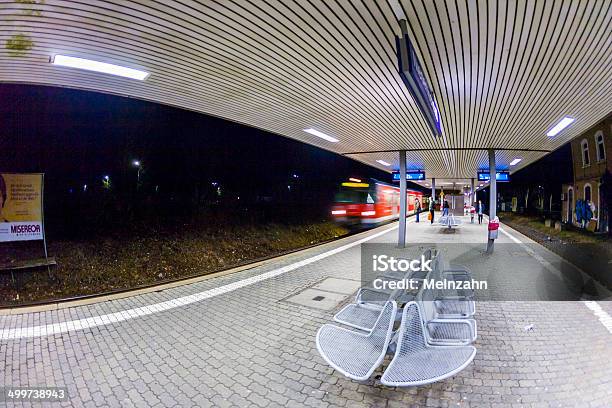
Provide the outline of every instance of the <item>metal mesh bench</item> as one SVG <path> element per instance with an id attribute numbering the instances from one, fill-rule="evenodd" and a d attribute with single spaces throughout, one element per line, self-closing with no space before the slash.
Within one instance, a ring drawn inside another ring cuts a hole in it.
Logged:
<path id="1" fill-rule="evenodd" d="M 356 297 L 355 303 L 347 305 L 334 316 L 334 321 L 348 326 L 367 331 L 371 331 L 385 302 L 393 300 L 401 304 L 415 300 L 419 292 L 419 289 L 401 289 L 389 290 L 377 289 L 366 287 L 359 290 Z M 427 276 L 427 272 L 390 272 L 379 276 L 389 280 L 407 280 L 409 279 L 422 280 Z M 425 259 L 429 259 L 433 255 L 437 255 L 437 253 L 428 248 L 423 254 Z M 438 265 L 435 258 L 432 265 Z"/>
<path id="2" fill-rule="evenodd" d="M 316 344 L 319 352 L 329 365 L 347 377 L 360 381 L 368 379 L 377 367 L 382 363 L 388 348 L 397 311 L 397 305 L 394 301 L 390 301 L 382 308 L 371 332 L 360 332 L 329 324 L 322 326 L 319 330 L 316 337 Z"/>
<path id="3" fill-rule="evenodd" d="M 424 335 L 427 343 L 433 345 L 455 345 L 470 344 L 476 339 L 477 333 L 476 321 L 471 318 L 475 312 L 475 304 L 472 290 L 460 290 L 446 289 L 440 290 L 428 288 L 420 292 L 417 299 L 425 328 Z M 454 265 L 449 267 L 440 265 L 440 267 L 435 269 L 428 275 L 428 279 L 442 279 L 463 281 L 471 279 L 471 274 L 465 267 Z"/>
<path id="4" fill-rule="evenodd" d="M 394 300 L 399 304 L 403 304 L 415 300 L 418 293 L 418 289 L 412 290 L 408 289 L 399 291 L 393 294 L 388 294 L 384 292 L 378 292 L 367 289 L 361 289 L 357 297 L 357 303 L 348 304 L 335 315 L 333 319 L 339 323 L 365 331 L 370 331 L 374 326 L 382 308 L 387 300 Z"/>
<path id="5" fill-rule="evenodd" d="M 359 303 L 355 304 L 350 304 L 346 306 L 334 316 L 334 320 L 337 322 L 366 331 L 372 330 L 381 312 L 381 307 L 374 304 L 362 304 Z"/>
<path id="6" fill-rule="evenodd" d="M 388 386 L 402 387 L 424 385 L 447 378 L 459 372 L 469 365 L 476 353 L 476 349 L 472 346 L 431 346 L 426 343 L 423 324 L 418 304 L 414 301 L 405 306 L 402 317 L 395 354 L 391 362 L 381 377 L 381 383 Z"/>
<path id="7" fill-rule="evenodd" d="M 462 220 L 458 218 L 457 218 L 452 214 L 450 214 L 446 216 L 441 216 L 439 220 L 439 225 L 448 227 L 449 228 L 458 226 L 462 224 Z"/>
<path id="8" fill-rule="evenodd" d="M 467 345 L 472 343 L 476 340 L 477 334 L 477 327 L 475 319 L 436 319 L 426 322 L 426 329 L 425 333 L 427 343 L 434 345 Z"/>

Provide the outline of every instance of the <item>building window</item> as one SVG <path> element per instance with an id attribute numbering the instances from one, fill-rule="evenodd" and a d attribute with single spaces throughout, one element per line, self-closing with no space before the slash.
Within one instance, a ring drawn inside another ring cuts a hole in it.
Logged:
<path id="1" fill-rule="evenodd" d="M 595 134 L 595 138 L 597 157 L 597 161 L 600 162 L 605 160 L 605 146 L 603 132 L 599 131 Z"/>
<path id="2" fill-rule="evenodd" d="M 584 187 L 584 200 L 587 202 L 591 202 L 591 186 L 588 184 L 587 183 Z"/>
<path id="3" fill-rule="evenodd" d="M 585 138 L 581 143 L 583 165 L 583 167 L 589 166 L 590 164 L 589 152 L 588 147 L 588 142 Z"/>

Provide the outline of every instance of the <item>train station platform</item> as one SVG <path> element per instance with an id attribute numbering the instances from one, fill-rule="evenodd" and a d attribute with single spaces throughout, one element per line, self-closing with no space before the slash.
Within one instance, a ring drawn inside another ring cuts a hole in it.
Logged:
<path id="1" fill-rule="evenodd" d="M 226 406 L 396 407 L 415 406 L 565 406 L 606 407 L 612 399 L 612 302 L 590 300 L 578 281 L 579 271 L 525 236 L 504 225 L 493 254 L 486 254 L 486 224 L 472 224 L 464 216 L 461 227 L 450 230 L 422 219 L 417 225 L 411 217 L 407 225 L 407 245 L 440 247 L 448 260 L 470 267 L 475 278 L 489 280 L 488 298 L 477 301 L 478 338 L 476 360 L 458 375 L 428 386 L 399 389 L 383 387 L 378 380 L 381 369 L 366 383 L 355 382 L 334 371 L 320 357 L 315 346 L 315 334 L 321 325 L 329 322 L 336 311 L 350 301 L 360 282 L 360 245 L 366 243 L 397 243 L 397 224 L 388 224 L 350 237 L 277 258 L 248 269 L 189 284 L 115 300 L 60 309 L 0 316 L 0 356 L 3 360 L 3 386 L 48 386 L 66 387 L 69 398 L 59 406 L 187 407 Z"/>

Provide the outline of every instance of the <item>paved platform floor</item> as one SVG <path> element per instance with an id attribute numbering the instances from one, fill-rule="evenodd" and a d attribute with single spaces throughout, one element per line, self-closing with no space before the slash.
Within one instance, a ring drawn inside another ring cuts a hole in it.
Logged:
<path id="1" fill-rule="evenodd" d="M 162 291 L 96 304 L 45 312 L 0 316 L 0 372 L 3 386 L 67 386 L 69 400 L 47 406 L 127 407 L 326 406 L 357 407 L 456 406 L 549 406 L 612 407 L 612 326 L 609 319 L 612 302 L 552 301 L 528 300 L 532 290 L 539 296 L 548 296 L 547 288 L 568 281 L 566 267 L 558 257 L 506 226 L 493 255 L 482 254 L 486 240 L 486 225 L 464 225 L 453 233 L 423 222 L 416 224 L 410 219 L 407 242 L 425 245 L 432 243 L 463 243 L 466 252 L 448 255 L 470 267 L 478 277 L 495 277 L 494 293 L 507 295 L 507 300 L 485 300 L 477 302 L 478 339 L 476 360 L 458 375 L 438 383 L 417 388 L 395 389 L 379 385 L 380 368 L 369 382 L 360 383 L 345 378 L 326 365 L 315 349 L 315 333 L 349 298 L 330 311 L 290 303 L 286 299 L 329 278 L 359 280 L 360 243 L 395 242 L 398 236 L 395 223 L 332 243 L 305 250 L 252 269 Z M 27 402 L 8 406 L 31 406 Z"/>

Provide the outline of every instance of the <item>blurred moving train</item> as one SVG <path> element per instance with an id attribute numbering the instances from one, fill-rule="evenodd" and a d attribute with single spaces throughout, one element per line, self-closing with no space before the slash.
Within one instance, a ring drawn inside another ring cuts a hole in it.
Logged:
<path id="1" fill-rule="evenodd" d="M 399 218 L 399 201 L 400 191 L 399 187 L 373 179 L 363 181 L 355 178 L 350 178 L 348 182 L 343 182 L 336 196 L 331 213 L 336 222 L 346 224 L 374 225 Z M 407 189 L 407 214 L 413 214 L 417 211 L 415 203 L 418 198 L 422 211 L 427 211 L 427 203 L 424 203 L 422 192 Z"/>

